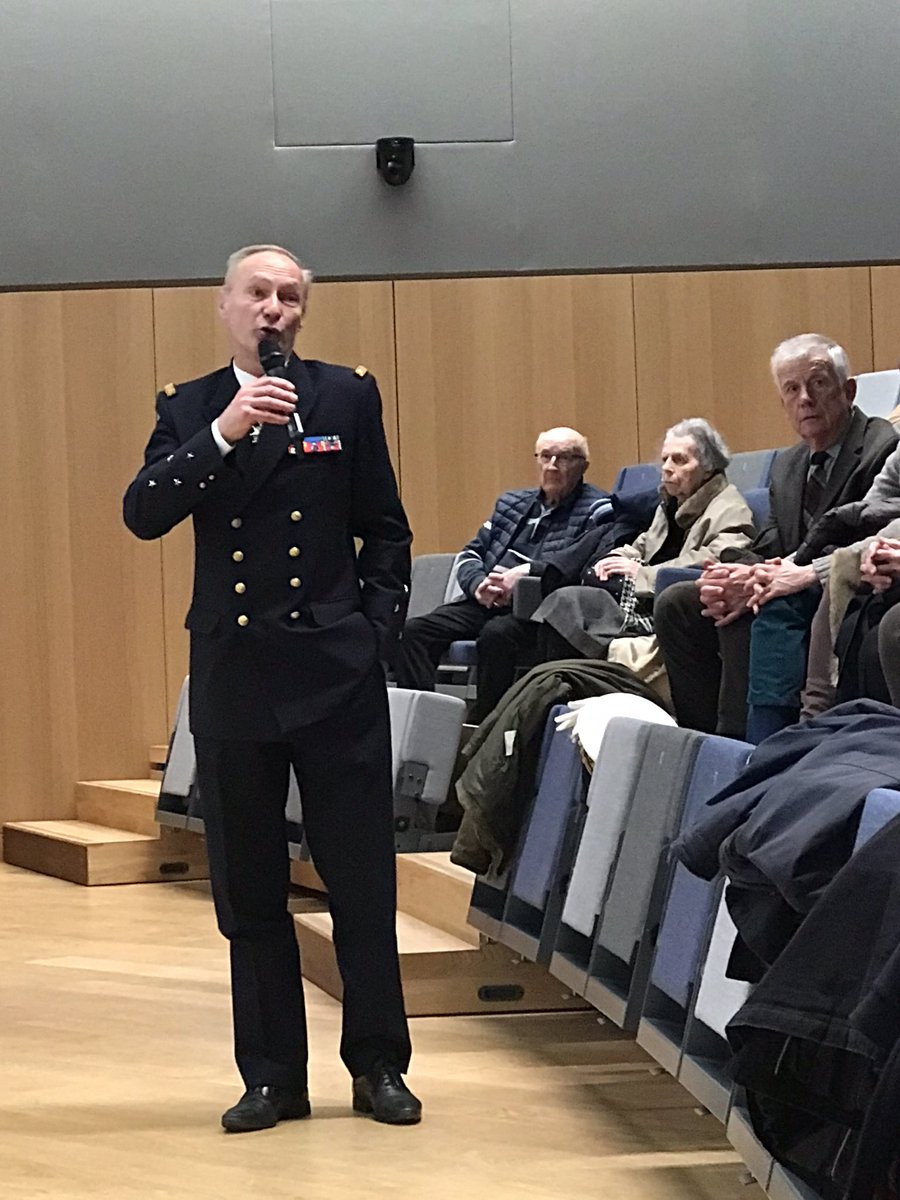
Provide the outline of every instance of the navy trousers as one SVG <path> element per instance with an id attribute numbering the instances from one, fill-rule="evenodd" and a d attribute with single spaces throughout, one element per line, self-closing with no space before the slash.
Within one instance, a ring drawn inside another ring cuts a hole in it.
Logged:
<path id="1" fill-rule="evenodd" d="M 289 768 L 293 763 L 299 782 L 305 832 L 315 865 L 326 885 L 334 930 L 334 944 L 344 989 L 341 1056 L 353 1077 L 368 1072 L 378 1058 L 387 1058 L 405 1072 L 409 1065 L 410 1045 L 402 995 L 396 937 L 396 881 L 388 708 L 383 676 L 379 667 L 363 682 L 349 705 L 283 739 L 268 742 L 195 738 L 199 787 L 206 832 L 212 886 L 219 928 L 230 943 L 235 1058 L 246 1087 L 275 1085 L 294 1090 L 306 1088 L 307 1040 L 298 948 L 288 907 L 289 869 L 285 815 Z"/>

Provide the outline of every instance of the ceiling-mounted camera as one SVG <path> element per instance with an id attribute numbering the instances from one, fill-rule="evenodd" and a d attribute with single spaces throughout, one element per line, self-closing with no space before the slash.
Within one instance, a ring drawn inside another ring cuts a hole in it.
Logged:
<path id="1" fill-rule="evenodd" d="M 396 136 L 377 139 L 376 145 L 376 165 L 378 172 L 384 181 L 391 186 L 401 186 L 409 181 L 415 166 L 414 139 L 410 137 Z"/>

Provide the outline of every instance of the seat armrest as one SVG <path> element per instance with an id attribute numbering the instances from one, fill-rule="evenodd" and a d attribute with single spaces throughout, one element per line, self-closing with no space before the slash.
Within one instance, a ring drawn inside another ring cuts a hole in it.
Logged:
<path id="1" fill-rule="evenodd" d="M 692 567 L 663 567 L 657 572 L 655 590 L 655 595 L 659 595 L 665 588 L 675 583 L 687 580 L 697 580 L 702 573 L 700 568 Z"/>
<path id="2" fill-rule="evenodd" d="M 524 576 L 516 581 L 512 594 L 512 614 L 516 617 L 525 620 L 529 619 L 539 606 L 543 598 L 541 578 L 536 576 Z"/>

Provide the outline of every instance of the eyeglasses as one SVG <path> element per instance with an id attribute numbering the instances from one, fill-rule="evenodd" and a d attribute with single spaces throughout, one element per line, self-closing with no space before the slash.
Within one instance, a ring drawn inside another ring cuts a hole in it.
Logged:
<path id="1" fill-rule="evenodd" d="M 535 453 L 534 457 L 543 465 L 549 465 L 554 459 L 561 466 L 567 466 L 578 461 L 584 461 L 584 455 L 578 452 L 554 452 L 543 451 Z"/>

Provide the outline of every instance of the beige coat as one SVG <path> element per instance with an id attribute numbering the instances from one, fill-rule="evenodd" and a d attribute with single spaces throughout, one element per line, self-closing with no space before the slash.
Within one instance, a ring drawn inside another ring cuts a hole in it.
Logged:
<path id="1" fill-rule="evenodd" d="M 641 565 L 635 579 L 635 589 L 638 596 L 650 598 L 654 595 L 657 572 L 663 567 L 700 567 L 707 560 L 718 559 L 726 548 L 742 549 L 748 546 L 755 535 L 752 513 L 738 489 L 727 482 L 723 475 L 717 474 L 708 480 L 677 509 L 674 521 L 687 532 L 682 548 L 676 558 L 653 566 Z M 636 538 L 633 544 L 620 547 L 613 552 L 646 563 L 663 545 L 669 532 L 665 509 L 660 505 L 648 530 Z"/>
<path id="2" fill-rule="evenodd" d="M 752 513 L 739 491 L 719 473 L 706 482 L 678 508 L 674 517 L 678 525 L 687 530 L 681 551 L 676 558 L 653 566 L 641 565 L 635 579 L 638 596 L 651 597 L 654 592 L 657 573 L 663 567 L 701 567 L 707 560 L 718 559 L 725 548 L 743 549 L 752 542 L 755 532 Z M 608 660 L 627 667 L 657 690 L 664 700 L 669 700 L 664 665 L 655 634 L 633 637 L 615 638 L 609 646 Z M 615 552 L 646 562 L 664 543 L 668 530 L 666 515 L 662 505 L 657 511 L 648 530 L 637 538 L 633 544 L 621 547 Z"/>

